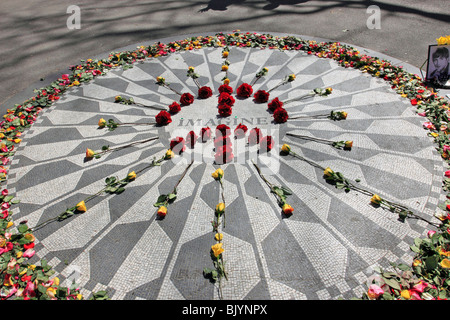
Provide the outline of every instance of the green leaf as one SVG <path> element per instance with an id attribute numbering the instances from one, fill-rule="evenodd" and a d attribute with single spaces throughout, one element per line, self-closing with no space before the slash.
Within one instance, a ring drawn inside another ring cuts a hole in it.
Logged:
<path id="1" fill-rule="evenodd" d="M 18 227 L 18 231 L 21 233 L 25 233 L 28 229 L 28 226 L 25 224 L 20 224 Z"/>
<path id="2" fill-rule="evenodd" d="M 172 193 L 168 195 L 168 198 L 169 200 L 176 199 L 177 195 L 173 193 Z"/>
<path id="3" fill-rule="evenodd" d="M 428 271 L 432 271 L 437 268 L 439 257 L 435 255 L 432 256 L 428 257 L 424 260 L 424 261 L 426 268 Z"/>
<path id="4" fill-rule="evenodd" d="M 391 287 L 398 290 L 401 290 L 399 283 L 395 280 L 390 278 L 383 278 L 386 284 Z"/>

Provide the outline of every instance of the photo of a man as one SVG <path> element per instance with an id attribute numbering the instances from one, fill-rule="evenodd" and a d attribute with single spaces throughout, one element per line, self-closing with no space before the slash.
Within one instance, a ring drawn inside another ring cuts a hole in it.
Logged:
<path id="1" fill-rule="evenodd" d="M 434 45 L 429 47 L 429 57 L 428 62 L 427 77 L 426 77 L 428 81 L 435 81 L 442 85 L 448 86 L 450 83 L 449 79 L 450 77 L 450 54 L 449 46 L 440 46 Z"/>

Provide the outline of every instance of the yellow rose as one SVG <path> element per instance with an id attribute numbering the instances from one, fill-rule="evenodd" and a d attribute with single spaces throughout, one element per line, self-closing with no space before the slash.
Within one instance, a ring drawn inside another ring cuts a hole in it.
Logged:
<path id="1" fill-rule="evenodd" d="M 218 203 L 220 204 L 216 205 L 216 213 L 221 214 L 225 211 L 225 204 L 223 203 Z"/>
<path id="2" fill-rule="evenodd" d="M 223 234 L 221 233 L 217 233 L 215 236 L 215 240 L 220 241 L 223 239 Z"/>
<path id="3" fill-rule="evenodd" d="M 443 36 L 437 39 L 435 40 L 437 40 L 437 44 L 440 45 L 446 45 L 447 43 L 447 37 L 443 37 Z"/>
<path id="4" fill-rule="evenodd" d="M 215 257 L 218 257 L 222 252 L 223 254 L 224 250 L 222 247 L 223 244 L 222 243 L 218 243 L 214 245 L 211 248 L 213 252 Z"/>
<path id="5" fill-rule="evenodd" d="M 88 148 L 86 150 L 86 158 L 91 158 L 95 156 L 95 152 L 92 150 Z"/>
<path id="6" fill-rule="evenodd" d="M 115 96 L 115 101 L 118 102 L 122 101 L 122 97 L 119 95 L 117 96 Z"/>
<path id="7" fill-rule="evenodd" d="M 348 113 L 343 111 L 344 112 L 341 112 L 342 117 L 345 119 L 347 118 Z"/>
<path id="8" fill-rule="evenodd" d="M 82 300 L 83 298 L 84 297 L 80 294 L 77 294 L 76 298 L 77 296 L 77 300 Z"/>
<path id="9" fill-rule="evenodd" d="M 326 87 L 326 92 L 327 94 L 331 94 L 332 90 L 334 90 L 330 87 L 328 87 L 327 89 Z"/>
<path id="10" fill-rule="evenodd" d="M 57 277 L 56 276 L 53 280 L 53 284 L 57 286 L 59 286 L 60 283 L 60 279 Z"/>
<path id="11" fill-rule="evenodd" d="M 230 82 L 231 81 L 227 78 L 225 78 L 223 82 L 224 84 L 228 85 Z"/>
<path id="12" fill-rule="evenodd" d="M 134 179 L 136 178 L 136 174 L 135 171 L 130 172 L 127 176 L 127 179 L 130 180 Z"/>
<path id="13" fill-rule="evenodd" d="M 218 169 L 214 172 L 212 173 L 212 177 L 217 180 L 222 178 L 224 174 L 223 170 L 219 168 L 220 169 Z"/>
<path id="14" fill-rule="evenodd" d="M 290 81 L 290 82 L 295 80 L 296 77 L 295 74 L 292 74 L 288 76 L 288 81 Z"/>
<path id="15" fill-rule="evenodd" d="M 346 141 L 345 143 L 345 147 L 348 148 L 352 148 L 353 144 L 353 141 Z"/>
<path id="16" fill-rule="evenodd" d="M 382 201 L 381 197 L 379 195 L 375 194 L 374 194 L 371 199 L 370 201 L 374 204 L 375 204 L 379 205 Z"/>
<path id="17" fill-rule="evenodd" d="M 415 267 L 420 265 L 421 264 L 421 260 L 415 259 L 413 262 L 413 266 Z"/>
<path id="18" fill-rule="evenodd" d="M 23 253 L 22 251 L 18 251 L 16 254 L 16 256 L 18 259 L 22 257 Z"/>
<path id="19" fill-rule="evenodd" d="M 165 217 L 167 213 L 167 208 L 165 206 L 161 206 L 161 208 L 160 206 L 157 212 L 158 216 L 163 217 Z"/>
<path id="20" fill-rule="evenodd" d="M 407 289 L 401 291 L 401 297 L 403 297 L 405 299 L 409 300 L 411 297 L 409 290 L 405 290 Z"/>
<path id="21" fill-rule="evenodd" d="M 444 259 L 440 262 L 441 267 L 444 268 L 450 268 L 450 260 L 449 260 L 446 258 Z"/>
<path id="22" fill-rule="evenodd" d="M 222 70 L 223 71 L 227 71 L 228 70 L 228 66 L 226 65 L 222 65 L 221 71 Z"/>
<path id="23" fill-rule="evenodd" d="M 224 51 L 222 54 L 223 59 L 224 58 L 228 57 L 229 53 L 228 51 Z"/>
<path id="24" fill-rule="evenodd" d="M 288 204 L 284 204 L 282 208 L 283 213 L 286 215 L 291 215 L 293 213 L 294 209 Z"/>
<path id="25" fill-rule="evenodd" d="M 190 66 L 188 70 L 191 72 L 195 71 L 194 70 L 194 67 Z"/>
<path id="26" fill-rule="evenodd" d="M 164 159 L 169 160 L 167 159 L 172 159 L 175 155 L 173 151 L 170 149 L 169 148 L 166 152 L 165 157 Z"/>
<path id="27" fill-rule="evenodd" d="M 7 229 L 13 226 L 15 224 L 11 221 L 9 221 L 6 227 L 6 229 Z"/>
<path id="28" fill-rule="evenodd" d="M 101 118 L 98 123 L 98 125 L 101 129 L 102 128 L 106 126 L 106 120 L 102 118 Z"/>
<path id="29" fill-rule="evenodd" d="M 328 167 L 324 170 L 324 175 L 328 177 L 332 175 L 334 172 L 333 170 Z"/>
<path id="30" fill-rule="evenodd" d="M 49 297 L 51 298 L 55 298 L 56 290 L 56 289 L 52 287 L 48 287 L 46 292 Z"/>
<path id="31" fill-rule="evenodd" d="M 87 210 L 86 205 L 84 201 L 84 200 L 80 202 L 76 205 L 76 210 L 82 212 L 86 212 Z"/>
<path id="32" fill-rule="evenodd" d="M 33 234 L 29 233 L 28 233 L 24 235 L 25 238 L 31 242 L 34 242 L 35 240 L 35 238 Z"/>
<path id="33" fill-rule="evenodd" d="M 289 145 L 287 144 L 283 144 L 281 148 L 281 151 L 284 153 L 289 153 L 291 149 Z"/>

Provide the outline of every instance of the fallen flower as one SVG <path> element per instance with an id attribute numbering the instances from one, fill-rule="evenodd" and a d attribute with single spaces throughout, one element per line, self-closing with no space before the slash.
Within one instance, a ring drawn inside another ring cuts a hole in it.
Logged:
<path id="1" fill-rule="evenodd" d="M 222 247 L 222 243 L 218 243 L 214 245 L 211 248 L 215 257 L 217 258 L 221 254 L 225 251 L 224 250 Z"/>
<path id="2" fill-rule="evenodd" d="M 84 200 L 80 202 L 76 205 L 76 210 L 77 210 L 81 212 L 86 212 L 87 210 L 86 205 Z"/>
<path id="3" fill-rule="evenodd" d="M 284 204 L 282 208 L 283 213 L 286 215 L 291 215 L 293 213 L 294 209 L 288 204 Z"/>
<path id="4" fill-rule="evenodd" d="M 165 217 L 167 213 L 167 208 L 165 206 L 161 206 L 161 208 L 160 206 L 157 212 L 157 215 L 161 217 Z"/>

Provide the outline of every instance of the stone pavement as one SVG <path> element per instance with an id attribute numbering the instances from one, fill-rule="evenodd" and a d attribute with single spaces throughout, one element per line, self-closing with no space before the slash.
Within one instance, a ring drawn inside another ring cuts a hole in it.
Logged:
<path id="1" fill-rule="evenodd" d="M 297 97 L 319 87 L 333 87 L 333 94 L 287 105 L 290 115 L 313 115 L 341 110 L 348 112 L 346 121 L 331 121 L 327 119 L 292 120 L 280 125 L 274 124 L 265 104 L 257 104 L 251 99 L 237 99 L 231 118 L 223 119 L 216 117 L 217 90 L 221 82 L 221 49 L 208 48 L 149 59 L 127 70 L 115 69 L 89 83 L 69 89 L 58 102 L 40 114 L 37 121 L 24 135 L 10 166 L 7 188 L 21 200 L 14 214 L 16 221 L 27 220 L 30 227 L 57 215 L 86 197 L 102 189 L 106 176 L 122 177 L 149 164 L 154 156 L 161 157 L 169 146 L 169 140 L 208 125 L 213 128 L 222 122 L 234 129 L 240 123 L 259 128 L 275 138 L 275 148 L 268 154 L 258 154 L 255 148 L 234 140 L 235 161 L 222 166 L 225 173 L 224 192 L 227 205 L 224 233 L 224 258 L 229 279 L 222 282 L 223 299 L 300 299 L 327 300 L 359 296 L 367 289 L 365 282 L 376 266 L 388 267 L 390 262 L 411 263 L 412 253 L 409 248 L 415 237 L 424 236 L 431 226 L 413 218 L 400 223 L 394 213 L 370 205 L 370 197 L 353 191 L 346 193 L 323 180 L 323 171 L 302 160 L 277 154 L 281 145 L 286 142 L 299 154 L 325 167 L 330 167 L 352 180 L 360 179 L 359 185 L 410 208 L 426 219 L 432 220 L 438 203 L 442 200 L 441 185 L 444 167 L 431 139 L 422 127 L 422 121 L 408 101 L 397 94 L 382 80 L 356 70 L 339 67 L 335 61 L 322 59 L 299 52 L 237 48 L 233 47 L 230 52 L 229 84 L 234 88 L 243 82 L 250 82 L 263 66 L 269 68 L 269 74 L 258 81 L 254 90 L 272 88 L 288 74 L 295 74 L 297 79 L 271 92 L 271 96 L 285 100 Z M 63 281 L 77 280 L 87 297 L 91 291 L 106 289 L 112 299 L 219 299 L 219 290 L 201 273 L 205 267 L 213 267 L 209 249 L 215 243 L 211 223 L 216 205 L 220 200 L 220 185 L 210 177 L 215 168 L 211 143 L 197 143 L 194 149 L 187 149 L 183 156 L 144 171 L 121 194 L 96 197 L 88 202 L 88 211 L 61 222 L 54 222 L 36 231 L 36 259 L 45 258 Z M 172 117 L 173 122 L 165 127 L 143 126 L 124 126 L 111 131 L 97 129 L 99 118 L 125 122 L 151 122 L 159 110 L 114 103 L 114 96 L 132 97 L 137 102 L 165 107 L 178 98 L 176 94 L 155 84 L 156 77 L 163 76 L 176 90 L 196 95 L 197 87 L 185 74 L 190 65 L 200 74 L 199 83 L 213 87 L 213 97 L 195 102 Z M 287 198 L 295 210 L 291 217 L 283 216 L 275 198 L 252 165 L 252 160 L 257 161 L 272 184 L 288 186 L 295 193 Z M 177 198 L 164 219 L 157 219 L 154 204 L 159 195 L 170 192 L 192 156 L 195 162 L 179 185 Z M 114 147 L 149 138 L 157 135 L 159 140 L 108 153 L 99 159 L 85 160 L 85 148 L 99 150 L 104 144 Z M 289 136 L 287 132 L 332 140 L 354 140 L 352 151 L 334 149 L 330 146 Z"/>

